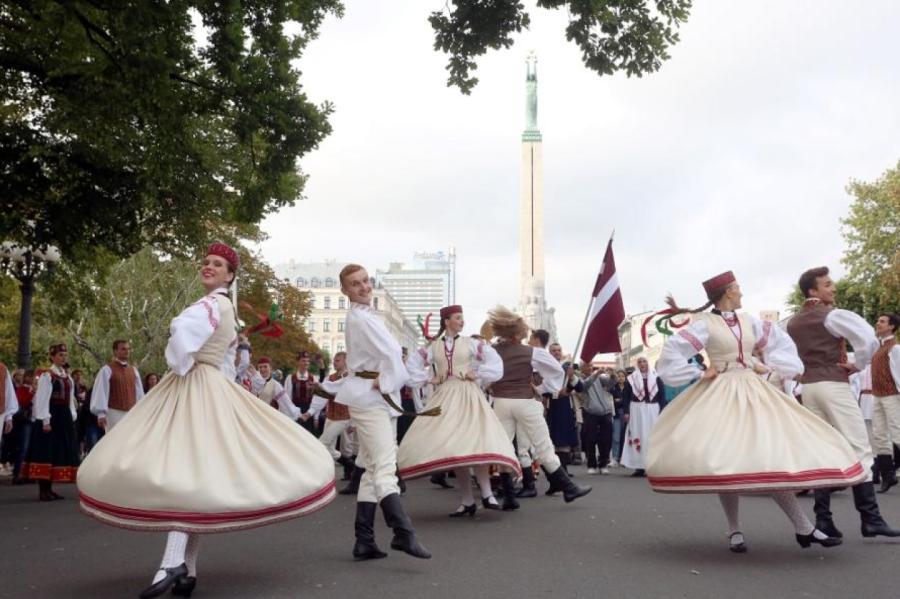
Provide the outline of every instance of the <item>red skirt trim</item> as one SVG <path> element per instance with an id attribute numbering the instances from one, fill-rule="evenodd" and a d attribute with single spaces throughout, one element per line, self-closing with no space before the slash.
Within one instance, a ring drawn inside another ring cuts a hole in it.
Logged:
<path id="1" fill-rule="evenodd" d="M 862 464 L 858 462 L 846 470 L 836 469 L 816 469 L 793 473 L 787 472 L 763 472 L 726 475 L 695 476 L 689 477 L 666 477 L 648 476 L 648 481 L 652 487 L 664 490 L 669 487 L 707 488 L 730 487 L 733 491 L 736 486 L 746 485 L 748 489 L 754 489 L 764 485 L 791 484 L 810 484 L 815 487 L 816 481 L 826 482 L 830 486 L 834 486 L 836 481 L 852 481 L 864 473 Z"/>
<path id="2" fill-rule="evenodd" d="M 23 478 L 30 480 L 45 480 L 58 483 L 74 483 L 76 480 L 78 467 L 72 466 L 54 466 L 48 463 L 25 463 L 22 468 Z"/>
<path id="3" fill-rule="evenodd" d="M 439 459 L 400 470 L 401 478 L 412 479 L 455 468 L 488 464 L 504 465 L 514 469 L 517 475 L 521 475 L 521 468 L 517 460 L 513 460 L 501 454 L 487 453 Z"/>

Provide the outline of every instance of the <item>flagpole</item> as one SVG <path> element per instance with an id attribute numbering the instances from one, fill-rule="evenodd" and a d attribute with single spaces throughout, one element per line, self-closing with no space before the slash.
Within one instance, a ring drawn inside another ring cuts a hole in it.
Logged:
<path id="1" fill-rule="evenodd" d="M 573 361 L 579 358 L 579 351 L 582 343 L 585 330 L 590 314 L 595 302 L 596 298 L 592 293 L 591 299 L 588 306 L 575 348 L 573 355 Z M 604 259 L 601 263 L 600 269 L 598 273 L 597 280 L 602 276 L 605 266 L 605 253 L 604 255 Z M 607 246 L 609 249 L 614 237 L 615 229 L 613 229 L 610 236 Z"/>

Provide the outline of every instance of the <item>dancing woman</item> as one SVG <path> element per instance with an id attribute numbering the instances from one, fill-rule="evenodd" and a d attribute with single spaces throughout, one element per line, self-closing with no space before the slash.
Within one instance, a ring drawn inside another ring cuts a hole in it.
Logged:
<path id="1" fill-rule="evenodd" d="M 140 594 L 142 599 L 161 595 L 173 587 L 173 594 L 189 597 L 196 583 L 196 564 L 200 534 L 242 530 L 303 516 L 323 507 L 334 498 L 334 467 L 328 451 L 310 434 L 235 383 L 236 320 L 233 307 L 226 294 L 239 266 L 238 253 L 221 243 L 209 246 L 199 274 L 207 294 L 172 320 L 165 356 L 171 371 L 97 445 L 77 472 L 82 511 L 106 524 L 137 530 L 169 532 L 163 559 L 151 585 Z"/>
<path id="2" fill-rule="evenodd" d="M 440 310 L 441 324 L 437 335 L 428 345 L 409 357 L 407 367 L 412 385 L 422 385 L 430 382 L 437 387 L 427 402 L 427 409 L 440 408 L 440 417 L 414 419 L 399 448 L 398 460 L 401 476 L 408 479 L 424 476 L 452 469 L 455 473 L 460 495 L 460 506 L 450 517 L 474 516 L 477 508 L 472 492 L 469 471 L 471 466 L 481 491 L 482 503 L 485 509 L 500 510 L 500 505 L 493 495 L 490 483 L 489 466 L 495 464 L 519 472 L 519 466 L 513 445 L 482 391 L 482 387 L 500 379 L 503 374 L 503 363 L 498 353 L 483 340 L 460 335 L 464 325 L 462 306 L 447 306 Z"/>
<path id="3" fill-rule="evenodd" d="M 794 494 L 801 489 L 852 485 L 864 478 L 863 468 L 844 439 L 833 428 L 756 374 L 768 367 L 751 361 L 754 349 L 760 352 L 767 364 L 785 378 L 794 378 L 804 371 L 793 341 L 778 328 L 749 315 L 735 313 L 741 306 L 741 289 L 730 270 L 703 283 L 709 302 L 700 309 L 691 311 L 691 324 L 667 340 L 657 365 L 659 376 L 672 385 L 684 385 L 702 374 L 690 358 L 705 348 L 711 363 L 700 379 L 663 412 L 651 433 L 647 469 L 650 484 L 655 491 L 673 493 L 718 493 L 728 521 L 731 552 L 745 552 L 747 548 L 738 519 L 739 493 L 769 494 L 794 524 L 797 542 L 804 548 L 814 543 L 829 547 L 842 543 L 840 538 L 832 537 L 815 528 L 803 512 Z M 671 310 L 666 311 L 670 316 L 690 312 L 679 308 L 670 297 Z M 712 312 L 703 311 L 714 305 Z"/>

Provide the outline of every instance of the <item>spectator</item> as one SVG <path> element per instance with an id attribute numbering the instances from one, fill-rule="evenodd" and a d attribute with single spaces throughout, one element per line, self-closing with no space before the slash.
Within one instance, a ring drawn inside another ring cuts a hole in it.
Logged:
<path id="1" fill-rule="evenodd" d="M 625 437 L 626 420 L 624 416 L 631 401 L 632 397 L 632 390 L 630 384 L 627 379 L 627 374 L 625 370 L 617 370 L 615 373 L 615 382 L 610 390 L 614 400 L 615 413 L 614 411 L 612 450 L 613 456 L 612 465 L 616 466 L 620 463 Z"/>
<path id="2" fill-rule="evenodd" d="M 148 392 L 159 383 L 160 378 L 158 374 L 153 372 L 150 372 L 145 375 L 143 382 L 143 386 L 145 394 Z"/>
<path id="3" fill-rule="evenodd" d="M 582 428 L 582 447 L 587 456 L 588 474 L 609 474 L 608 466 L 611 453 L 614 400 L 608 389 L 613 386 L 611 377 L 599 369 L 595 370 L 591 363 L 585 361 L 582 365 L 582 400 L 583 423 Z"/>

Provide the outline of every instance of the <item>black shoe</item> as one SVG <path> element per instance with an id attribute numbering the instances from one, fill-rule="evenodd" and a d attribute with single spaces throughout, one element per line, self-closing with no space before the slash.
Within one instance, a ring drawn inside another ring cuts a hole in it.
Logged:
<path id="1" fill-rule="evenodd" d="M 529 466 L 522 469 L 522 488 L 514 494 L 519 498 L 532 498 L 537 496 L 537 492 L 535 486 L 535 478 L 533 469 Z"/>
<path id="2" fill-rule="evenodd" d="M 516 498 L 513 490 L 514 486 L 511 473 L 507 472 L 502 472 L 500 475 L 501 483 L 504 492 L 503 495 L 503 502 L 500 508 L 504 511 L 513 511 L 518 510 L 520 506 Z"/>
<path id="3" fill-rule="evenodd" d="M 347 486 L 339 491 L 338 493 L 342 495 L 354 495 L 358 493 L 360 481 L 365 469 L 354 466 L 354 468 L 350 481 Z"/>
<path id="4" fill-rule="evenodd" d="M 463 504 L 454 512 L 449 514 L 449 517 L 454 518 L 459 518 L 465 516 L 474 517 L 477 510 L 477 507 L 475 503 L 468 505 Z M 499 509 L 498 507 L 493 509 Z"/>
<path id="5" fill-rule="evenodd" d="M 560 488 L 563 492 L 565 502 L 569 503 L 591 492 L 592 487 L 588 486 L 582 487 L 574 483 L 561 467 L 552 473 L 548 474 L 548 478 L 551 482 L 551 487 Z"/>
<path id="6" fill-rule="evenodd" d="M 492 495 L 486 498 L 482 498 L 482 504 L 484 508 L 488 510 L 501 510 L 501 505 L 497 502 L 495 497 Z M 493 502 L 490 500 L 493 499 Z"/>
<path id="7" fill-rule="evenodd" d="M 425 559 L 431 559 L 431 553 L 419 543 L 410 519 L 403 507 L 399 494 L 390 494 L 382 499 L 381 506 L 386 523 L 395 532 L 391 544 L 391 548 L 402 551 L 414 557 Z"/>
<path id="8" fill-rule="evenodd" d="M 878 455 L 876 458 L 876 467 L 878 472 L 880 472 L 880 488 L 879 493 L 886 493 L 892 487 L 898 484 L 898 479 L 894 467 L 892 455 Z M 873 478 L 873 483 L 875 482 Z"/>
<path id="9" fill-rule="evenodd" d="M 646 473 L 644 469 L 636 469 L 631 475 L 631 477 L 646 477 Z"/>
<path id="10" fill-rule="evenodd" d="M 815 524 L 815 528 L 827 535 L 827 536 L 835 538 L 842 538 L 843 536 L 842 532 L 835 527 L 833 520 L 830 519 L 826 520 L 817 518 Z"/>
<path id="11" fill-rule="evenodd" d="M 186 577 L 188 573 L 186 565 L 183 563 L 175 568 L 160 568 L 167 573 L 164 578 L 148 587 L 139 594 L 140 599 L 148 599 L 159 596 L 167 592 L 182 577 Z"/>
<path id="12" fill-rule="evenodd" d="M 741 531 L 735 531 L 729 535 L 729 550 L 734 553 L 746 553 L 748 550 L 747 544 L 742 540 L 738 543 L 734 543 L 733 540 L 735 535 L 741 535 L 742 539 L 743 535 Z"/>
<path id="13" fill-rule="evenodd" d="M 379 549 L 375 542 L 374 533 L 374 521 L 376 509 L 376 504 L 372 502 L 357 502 L 357 509 L 355 523 L 355 529 L 356 541 L 352 552 L 354 559 L 358 561 L 384 558 L 388 555 Z"/>
<path id="14" fill-rule="evenodd" d="M 876 500 L 873 482 L 867 482 L 856 485 L 852 488 L 855 506 L 861 517 L 861 532 L 863 537 L 869 538 L 877 536 L 900 537 L 900 530 L 891 528 L 882 517 Z"/>
<path id="15" fill-rule="evenodd" d="M 802 548 L 809 548 L 813 543 L 822 545 L 824 547 L 833 547 L 842 544 L 842 538 L 829 536 L 824 539 L 819 539 L 814 536 L 815 530 L 813 532 L 807 535 L 795 534 L 795 537 L 798 543 Z"/>
<path id="16" fill-rule="evenodd" d="M 446 473 L 440 473 L 431 475 L 430 480 L 431 483 L 439 486 L 445 489 L 453 489 L 454 487 L 447 482 L 447 477 Z"/>
<path id="17" fill-rule="evenodd" d="M 816 517 L 815 528 L 819 530 L 830 537 L 843 538 L 842 532 L 835 527 L 833 520 L 833 516 L 830 510 L 831 489 L 821 489 L 814 489 L 814 510 Z"/>
<path id="18" fill-rule="evenodd" d="M 196 576 L 185 576 L 178 579 L 178 580 L 172 589 L 172 594 L 176 596 L 186 597 L 190 597 L 196 585 Z"/>

